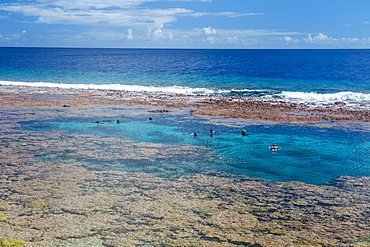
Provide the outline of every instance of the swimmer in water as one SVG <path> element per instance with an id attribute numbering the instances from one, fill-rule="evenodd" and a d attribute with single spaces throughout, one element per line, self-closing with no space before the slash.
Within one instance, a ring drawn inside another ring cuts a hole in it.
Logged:
<path id="1" fill-rule="evenodd" d="M 280 147 L 275 144 L 274 144 L 268 148 L 272 150 L 270 151 L 276 152 L 281 149 Z"/>
<path id="2" fill-rule="evenodd" d="M 211 129 L 209 134 L 211 135 L 209 136 L 213 136 L 215 133 L 213 129 Z"/>
<path id="3" fill-rule="evenodd" d="M 249 136 L 249 133 L 248 135 L 244 129 L 241 130 L 241 135 L 244 136 Z"/>
<path id="4" fill-rule="evenodd" d="M 116 124 L 120 123 L 120 120 L 115 120 L 117 121 L 113 120 L 104 120 L 102 121 L 96 121 L 96 123 L 104 124 L 108 124 L 113 123 L 111 124 Z"/>
<path id="5" fill-rule="evenodd" d="M 188 135 L 198 136 L 198 134 L 196 133 L 192 133 Z"/>

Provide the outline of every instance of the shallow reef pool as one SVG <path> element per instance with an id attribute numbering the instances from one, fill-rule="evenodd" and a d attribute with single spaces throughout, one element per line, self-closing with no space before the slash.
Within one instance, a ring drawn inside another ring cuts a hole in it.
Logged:
<path id="1" fill-rule="evenodd" d="M 156 143 L 174 146 L 179 145 L 199 146 L 204 154 L 199 158 L 179 156 L 177 160 L 173 158 L 157 160 L 149 166 L 136 160 L 117 160 L 109 166 L 99 160 L 89 161 L 94 169 L 116 169 L 126 171 L 151 172 L 160 176 L 170 171 L 179 175 L 213 170 L 276 181 L 299 181 L 314 184 L 322 184 L 336 177 L 345 175 L 357 177 L 362 176 L 370 176 L 370 137 L 369 132 L 344 129 L 296 125 L 260 124 L 232 127 L 220 124 L 214 125 L 202 118 L 191 115 L 174 115 L 158 114 L 150 120 L 143 116 L 130 117 L 122 115 L 114 117 L 98 119 L 94 118 L 66 118 L 43 121 L 30 121 L 21 123 L 24 130 L 37 131 L 63 130 L 78 134 L 87 134 L 102 138 L 113 136 L 132 139 L 135 143 Z M 277 152 L 273 152 L 267 147 L 276 144 L 282 148 Z M 52 157 L 62 159 L 67 157 L 56 154 Z M 241 129 L 245 129 L 248 135 L 241 135 Z M 215 131 L 215 136 L 208 135 L 211 129 Z M 205 154 L 203 150 L 212 150 Z M 51 155 L 39 158 L 51 158 Z M 190 135 L 197 132 L 198 136 Z"/>

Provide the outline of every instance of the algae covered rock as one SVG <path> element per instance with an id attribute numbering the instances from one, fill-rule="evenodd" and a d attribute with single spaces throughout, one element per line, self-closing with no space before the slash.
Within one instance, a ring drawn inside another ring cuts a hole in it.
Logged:
<path id="1" fill-rule="evenodd" d="M 6 240 L 0 239 L 0 247 L 20 247 L 26 245 L 26 242 L 18 240 Z"/>

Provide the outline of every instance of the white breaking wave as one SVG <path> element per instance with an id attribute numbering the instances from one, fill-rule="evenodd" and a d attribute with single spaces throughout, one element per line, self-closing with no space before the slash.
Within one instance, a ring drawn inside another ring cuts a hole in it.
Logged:
<path id="1" fill-rule="evenodd" d="M 116 90 L 139 92 L 157 93 L 178 94 L 196 95 L 197 94 L 211 95 L 216 94 L 226 95 L 234 93 L 245 93 L 251 97 L 274 98 L 279 98 L 287 101 L 303 103 L 317 103 L 321 104 L 339 102 L 337 101 L 362 103 L 363 102 L 370 103 L 370 93 L 343 92 L 322 94 L 323 93 L 313 93 L 285 91 L 281 92 L 259 89 L 261 90 L 253 89 L 244 89 L 240 90 L 236 89 L 232 90 L 214 90 L 206 88 L 194 88 L 178 86 L 164 86 L 160 87 L 150 86 L 130 85 L 112 84 L 103 84 L 99 85 L 95 84 L 71 84 L 59 83 L 37 82 L 0 81 L 0 85 L 42 87 L 60 88 L 69 89 Z"/>
<path id="2" fill-rule="evenodd" d="M 110 84 L 104 84 L 100 85 L 92 84 L 68 84 L 58 83 L 36 82 L 26 82 L 4 81 L 0 81 L 0 85 L 24 86 L 41 87 L 53 87 L 69 89 L 86 89 L 109 90 L 120 90 L 127 91 L 146 92 L 150 92 L 157 93 L 161 92 L 165 93 L 182 94 L 211 94 L 222 93 L 225 91 L 217 91 L 205 88 L 195 88 L 176 86 L 161 87 L 147 86 L 132 85 Z"/>
<path id="3" fill-rule="evenodd" d="M 368 93 L 359 93 L 348 91 L 349 92 L 327 93 L 329 94 L 316 93 L 310 92 L 312 93 L 299 92 L 295 92 L 285 91 L 275 95 L 289 101 L 299 102 L 306 103 L 310 102 L 319 103 L 332 103 L 340 101 L 347 102 L 369 102 L 370 100 L 370 94 Z"/>

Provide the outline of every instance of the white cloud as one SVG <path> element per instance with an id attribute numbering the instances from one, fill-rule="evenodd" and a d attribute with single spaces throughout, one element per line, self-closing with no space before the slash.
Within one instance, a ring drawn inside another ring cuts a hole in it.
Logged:
<path id="1" fill-rule="evenodd" d="M 14 6 L 0 7 L 0 8 L 8 11 L 21 13 L 26 16 L 36 16 L 37 18 L 34 22 L 38 23 L 55 24 L 93 25 L 122 26 L 132 27 L 133 26 L 150 26 L 154 25 L 156 26 L 175 21 L 177 16 L 185 15 L 193 12 L 190 10 L 180 8 L 166 9 L 116 9 L 112 10 L 98 9 L 82 10 L 84 9 L 74 10 L 59 8 L 44 8 L 36 5 L 34 6 Z"/>
<path id="2" fill-rule="evenodd" d="M 366 48 L 370 47 L 370 38 L 365 38 L 361 39 L 357 38 L 344 38 L 346 37 L 340 38 L 330 37 L 330 36 L 320 33 L 316 35 L 308 34 L 307 38 L 297 39 L 292 40 L 303 47 L 305 43 L 310 45 L 307 47 L 320 48 Z"/>
<path id="3" fill-rule="evenodd" d="M 322 41 L 331 39 L 333 38 L 330 38 L 326 35 L 320 33 L 317 35 L 312 37 L 312 36 L 313 35 L 309 34 L 307 39 L 302 39 L 307 41 L 309 41 L 307 42 Z"/>
<path id="4" fill-rule="evenodd" d="M 156 39 L 161 39 L 165 38 L 165 36 L 162 31 L 162 27 L 159 28 L 153 32 L 152 37 Z"/>
<path id="5" fill-rule="evenodd" d="M 133 40 L 134 38 L 133 33 L 133 29 L 128 29 L 127 32 L 127 37 L 126 35 L 127 40 Z"/>
<path id="6" fill-rule="evenodd" d="M 105 27 L 101 27 L 91 30 L 87 30 L 83 32 L 65 31 L 63 33 L 55 33 L 47 37 L 43 37 L 43 40 L 49 40 L 48 46 L 55 46 L 60 43 L 71 46 L 96 47 L 153 47 L 168 48 L 172 47 L 177 48 L 363 48 L 370 47 L 370 38 L 363 39 L 351 38 L 334 38 L 322 33 L 314 34 L 305 34 L 293 32 L 286 32 L 275 30 L 240 30 L 216 29 L 212 27 L 208 27 L 191 29 L 168 29 L 163 26 L 159 26 L 152 29 L 131 28 L 123 30 L 119 28 L 112 30 Z M 16 34 L 3 35 L 0 39 L 0 41 L 15 39 L 20 40 L 27 32 L 21 32 Z"/>
<path id="7" fill-rule="evenodd" d="M 188 15 L 195 17 L 210 16 L 222 16 L 232 18 L 247 16 L 263 15 L 263 13 L 245 13 L 227 12 L 211 13 L 205 12 L 195 12 Z"/>
<path id="8" fill-rule="evenodd" d="M 206 43 L 215 44 L 220 40 L 218 39 L 217 38 L 213 36 L 210 36 L 205 39 L 202 39 L 202 42 Z"/>
<path id="9" fill-rule="evenodd" d="M 12 42 L 16 40 L 20 40 L 24 39 L 25 36 L 27 32 L 26 30 L 22 30 L 22 31 L 18 33 L 8 34 L 0 35 L 0 39 L 1 41 Z"/>
<path id="10" fill-rule="evenodd" d="M 142 33 L 142 35 L 136 38 L 136 40 L 140 42 L 140 41 L 145 40 L 147 43 L 147 41 L 160 42 L 171 42 L 174 37 L 172 31 L 173 30 L 163 29 L 163 25 L 154 30 L 154 31 L 151 29 L 148 30 L 144 36 Z"/>
<path id="11" fill-rule="evenodd" d="M 77 40 L 91 40 L 102 41 L 106 39 L 100 35 L 107 35 L 112 39 L 117 40 L 145 42 L 151 41 L 162 42 L 176 42 L 180 44 L 187 44 L 191 42 L 201 42 L 204 38 L 208 43 L 219 44 L 228 40 L 227 42 L 235 41 L 239 38 L 239 34 L 231 34 L 223 33 L 219 34 L 215 28 L 200 28 L 192 30 L 171 30 L 166 27 L 180 18 L 190 17 L 197 18 L 205 16 L 209 16 L 231 18 L 235 18 L 252 15 L 261 15 L 261 13 L 213 12 L 214 13 L 200 12 L 186 8 L 160 8 L 148 7 L 144 4 L 151 2 L 161 2 L 166 0 L 112 0 L 108 1 L 94 0 L 28 0 L 5 4 L 0 4 L 0 10 L 8 11 L 10 13 L 18 13 L 26 17 L 26 21 L 21 19 L 15 21 L 20 22 L 50 24 L 70 25 L 72 29 L 77 30 L 71 25 L 86 26 L 86 28 L 78 33 L 71 32 L 70 35 L 60 34 L 60 40 L 64 43 L 66 39 Z M 44 34 L 54 41 L 59 39 L 56 33 L 51 34 Z M 182 2 L 188 1 L 209 2 L 213 0 L 167 0 Z M 217 35 L 217 37 L 209 38 L 203 36 L 206 35 Z M 95 32 L 98 28 L 101 32 Z M 117 36 L 112 34 L 117 32 Z M 42 39 L 39 34 L 38 39 Z"/>
<path id="12" fill-rule="evenodd" d="M 0 4 L 0 10 L 4 10 L 9 12 L 20 13 L 26 16 L 32 16 L 36 18 L 34 23 L 59 24 L 82 25 L 96 25 L 119 26 L 133 27 L 134 26 L 160 26 L 164 24 L 176 21 L 178 17 L 190 16 L 197 17 L 208 15 L 214 16 L 237 17 L 248 15 L 256 15 L 253 13 L 236 13 L 232 12 L 210 13 L 198 13 L 193 10 L 184 8 L 149 8 L 142 5 L 147 2 L 164 1 L 162 0 L 113 0 L 109 1 L 93 0 L 37 0 L 32 2 L 21 2 L 9 4 Z M 208 0 L 191 0 L 193 1 L 212 2 Z M 189 0 L 176 0 L 179 1 L 191 1 Z"/>
<path id="13" fill-rule="evenodd" d="M 156 2 L 161 0 L 112 0 L 108 1 L 94 0 L 35 0 L 33 1 L 29 1 L 31 5 L 36 5 L 48 7 L 53 7 L 53 6 L 71 10 L 76 9 L 86 10 L 91 9 L 102 9 L 117 8 L 121 9 L 130 8 L 134 8 L 142 5 L 147 2 Z M 209 2 L 213 2 L 210 0 L 171 0 L 174 1 L 192 1 Z"/>
<path id="14" fill-rule="evenodd" d="M 370 48 L 370 38 L 358 39 L 359 38 L 332 37 L 322 33 L 310 34 L 280 30 L 254 29 L 223 29 L 213 26 L 201 26 L 191 29 L 170 29 L 172 23 L 177 21 L 181 18 L 192 18 L 211 17 L 236 18 L 248 16 L 263 15 L 262 13 L 214 12 L 204 12 L 186 8 L 161 8 L 147 7 L 149 2 L 160 2 L 166 0 L 112 0 L 108 1 L 94 0 L 27 0 L 4 4 L 0 4 L 0 10 L 9 11 L 0 17 L 0 19 L 20 18 L 19 15 L 12 15 L 12 13 L 18 13 L 26 17 L 27 22 L 31 23 L 54 24 L 68 24 L 61 30 L 56 30 L 55 26 L 49 29 L 47 33 L 38 33 L 34 39 L 47 45 L 60 46 L 64 44 L 70 44 L 75 46 L 114 47 L 121 47 L 125 45 L 141 47 L 206 47 L 258 48 L 344 48 L 349 47 Z M 9 42 L 16 40 L 20 41 L 25 40 L 32 35 L 24 31 L 11 34 L 0 34 L 0 41 Z M 212 0 L 167 0 L 182 2 L 188 1 L 212 2 Z M 361 24 L 368 25 L 369 21 L 365 21 Z M 26 22 L 23 18 L 17 22 Z M 81 29 L 77 25 L 86 26 Z M 198 25 L 203 25 L 200 20 Z"/>
<path id="15" fill-rule="evenodd" d="M 293 38 L 289 36 L 284 36 L 283 38 L 284 40 L 290 42 L 288 41 L 293 41 Z"/>
<path id="16" fill-rule="evenodd" d="M 209 27 L 205 28 L 203 28 L 202 31 L 204 34 L 209 35 L 216 35 L 217 33 L 216 29 Z"/>
<path id="17" fill-rule="evenodd" d="M 318 34 L 313 36 L 312 34 L 308 34 L 308 36 L 307 38 L 303 38 L 302 41 L 307 43 L 318 44 L 322 44 L 327 43 L 325 44 L 334 43 L 338 41 L 338 39 L 331 37 L 330 37 L 327 35 L 320 33 Z"/>

